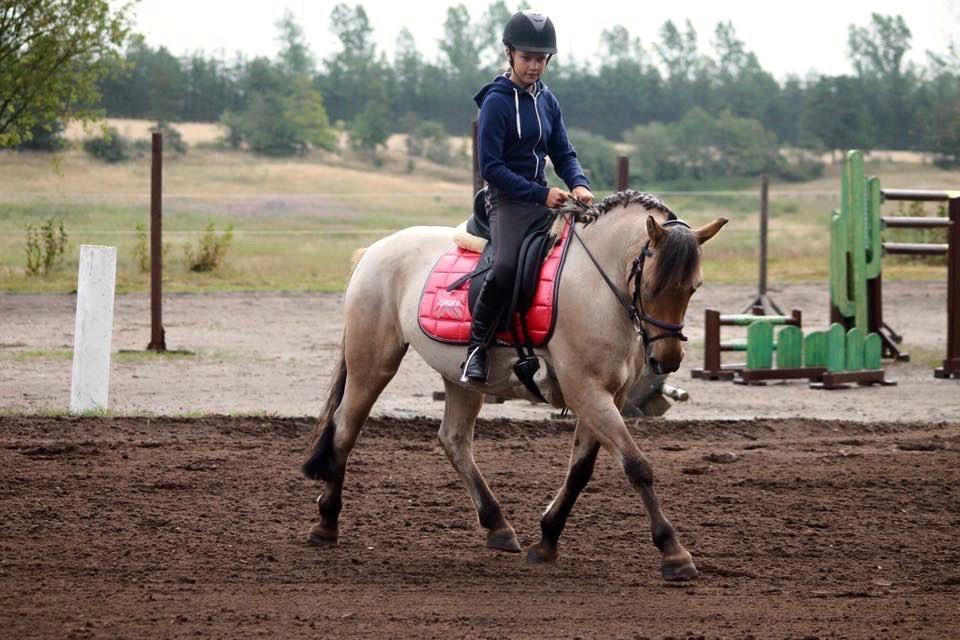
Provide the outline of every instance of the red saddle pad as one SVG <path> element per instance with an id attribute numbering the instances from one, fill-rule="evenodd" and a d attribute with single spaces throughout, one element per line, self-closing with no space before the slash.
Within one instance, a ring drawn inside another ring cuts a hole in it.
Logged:
<path id="1" fill-rule="evenodd" d="M 426 335 L 438 341 L 454 344 L 467 344 L 470 332 L 471 316 L 468 304 L 469 280 L 453 291 L 447 291 L 447 287 L 476 268 L 480 258 L 478 253 L 454 246 L 439 258 L 428 278 L 421 297 L 419 312 L 419 325 Z M 530 307 L 526 314 L 527 329 L 534 346 L 544 345 L 552 333 L 555 316 L 555 306 L 559 280 L 569 240 L 569 224 L 565 224 L 561 233 L 559 242 L 553 247 L 542 265 L 536 290 Z M 512 343 L 512 336 L 508 330 L 497 335 L 498 340 L 507 343 Z M 519 330 L 519 318 L 513 318 Z"/>

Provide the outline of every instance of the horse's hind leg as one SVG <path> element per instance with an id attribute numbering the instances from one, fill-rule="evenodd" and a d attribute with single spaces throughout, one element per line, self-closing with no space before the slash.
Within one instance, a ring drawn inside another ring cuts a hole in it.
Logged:
<path id="1" fill-rule="evenodd" d="M 578 421 L 575 433 L 568 471 L 561 489 L 545 511 L 541 520 L 541 541 L 529 548 L 527 558 L 528 562 L 533 563 L 551 562 L 557 558 L 557 543 L 570 512 L 578 496 L 591 478 L 600 444 L 594 435 Z"/>
<path id="2" fill-rule="evenodd" d="M 508 552 L 520 552 L 520 547 L 515 532 L 504 516 L 499 504 L 486 483 L 474 460 L 472 449 L 475 422 L 483 402 L 483 394 L 475 390 L 462 387 L 445 379 L 446 400 L 443 418 L 438 437 L 449 459 L 464 483 L 477 511 L 480 524 L 488 530 L 487 547 Z"/>
<path id="3" fill-rule="evenodd" d="M 392 331 L 365 332 L 363 326 L 351 326 L 350 333 L 360 338 L 353 339 L 345 335 L 343 354 L 328 404 L 318 428 L 323 430 L 317 437 L 310 457 L 302 468 L 309 478 L 326 480 L 326 486 L 318 501 L 320 520 L 310 530 L 308 540 L 315 544 L 332 544 L 338 540 L 338 520 L 342 505 L 342 493 L 347 459 L 377 398 L 395 374 L 408 348 Z"/>

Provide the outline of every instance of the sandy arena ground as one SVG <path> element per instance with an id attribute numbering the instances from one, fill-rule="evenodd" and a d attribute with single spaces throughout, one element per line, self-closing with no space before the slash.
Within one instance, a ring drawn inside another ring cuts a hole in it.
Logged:
<path id="1" fill-rule="evenodd" d="M 466 638 L 697 639 L 956 638 L 960 627 L 960 423 L 877 423 L 801 420 L 716 421 L 650 420 L 630 424 L 634 435 L 653 463 L 662 505 L 702 571 L 699 581 L 665 584 L 640 500 L 603 451 L 593 479 L 573 509 L 555 565 L 529 566 L 521 555 L 488 551 L 463 487 L 436 441 L 437 421 L 381 418 L 370 420 L 349 463 L 338 547 L 315 548 L 304 543 L 319 489 L 298 475 L 312 420 L 261 417 L 147 418 L 59 418 L 0 416 L 0 627 L 4 638 Z M 484 421 L 478 427 L 476 457 L 525 546 L 538 540 L 540 513 L 561 483 L 572 438 L 571 423 Z"/>
<path id="2" fill-rule="evenodd" d="M 110 410 L 125 415 L 144 413 L 159 415 L 206 413 L 306 416 L 318 414 L 340 343 L 342 295 L 335 294 L 172 294 L 164 300 L 164 320 L 168 349 L 189 350 L 196 355 L 157 357 L 142 354 L 150 338 L 148 295 L 119 295 L 116 302 L 113 349 L 135 351 L 140 354 L 118 354 L 112 362 Z M 910 363 L 889 364 L 889 377 L 898 381 L 898 386 L 826 392 L 811 390 L 799 381 L 746 389 L 728 383 L 691 380 L 689 369 L 702 365 L 703 308 L 739 311 L 756 293 L 750 287 L 706 285 L 693 297 L 687 319 L 690 345 L 682 367 L 671 382 L 691 392 L 690 402 L 675 404 L 666 417 L 673 419 L 722 419 L 762 417 L 797 417 L 856 420 L 946 420 L 960 418 L 960 380 L 934 380 L 931 369 L 945 356 L 945 283 L 885 283 L 885 320 L 905 336 L 904 348 L 914 356 Z M 76 296 L 60 294 L 16 295 L 0 293 L 0 408 L 6 412 L 64 411 L 68 406 Z M 443 404 L 432 400 L 432 392 L 443 388 L 438 376 L 412 351 L 374 409 L 374 415 L 441 417 Z M 820 283 L 785 287 L 771 294 L 780 307 L 802 309 L 807 330 L 827 326 L 828 292 Z M 481 416 L 538 419 L 550 416 L 551 411 L 520 400 L 486 406 Z"/>

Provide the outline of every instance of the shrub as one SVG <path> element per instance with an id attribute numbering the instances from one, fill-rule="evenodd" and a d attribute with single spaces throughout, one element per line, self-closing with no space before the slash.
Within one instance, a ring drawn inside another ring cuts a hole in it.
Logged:
<path id="1" fill-rule="evenodd" d="M 26 227 L 26 269 L 27 275 L 41 275 L 45 276 L 52 271 L 61 267 L 68 243 L 68 236 L 65 230 L 63 220 L 59 218 L 50 218 L 38 228 L 31 224 Z"/>
<path id="2" fill-rule="evenodd" d="M 611 142 L 602 136 L 596 135 L 583 130 L 571 129 L 568 136 L 575 149 L 580 163 L 591 183 L 591 188 L 595 190 L 613 188 L 616 180 L 616 162 L 617 150 Z"/>
<path id="3" fill-rule="evenodd" d="M 97 158 L 110 163 L 116 163 L 125 161 L 129 159 L 131 155 L 132 145 L 128 139 L 120 135 L 115 128 L 111 127 L 105 131 L 103 136 L 86 140 L 83 144 L 84 151 Z"/>
<path id="4" fill-rule="evenodd" d="M 50 151 L 54 152 L 66 149 L 68 145 L 67 141 L 62 137 L 64 126 L 59 120 L 55 119 L 47 123 L 43 123 L 34 125 L 31 130 L 29 139 L 19 144 L 16 149 L 22 150 L 43 151 Z"/>
<path id="5" fill-rule="evenodd" d="M 189 243 L 184 246 L 184 252 L 188 268 L 195 272 L 208 272 L 219 268 L 223 263 L 233 235 L 233 225 L 228 225 L 222 235 L 217 234 L 212 221 L 207 227 L 205 233 L 199 240 L 195 249 Z"/>
<path id="6" fill-rule="evenodd" d="M 150 271 L 151 267 L 151 263 L 150 246 L 145 226 L 141 223 L 136 223 L 136 235 L 137 239 L 133 249 L 133 258 L 138 267 L 140 272 L 145 273 Z M 165 259 L 170 248 L 170 243 L 162 243 L 162 258 Z"/>
<path id="7" fill-rule="evenodd" d="M 424 156 L 438 164 L 448 164 L 452 158 L 450 147 L 449 135 L 441 123 L 434 121 L 425 121 L 414 127 L 409 133 L 407 139 L 407 153 L 411 156 Z"/>
<path id="8" fill-rule="evenodd" d="M 183 140 L 181 133 L 169 123 L 163 122 L 159 122 L 151 128 L 151 133 L 161 133 L 163 137 L 164 151 L 169 150 L 179 155 L 184 155 L 187 151 L 187 145 Z"/>
<path id="9" fill-rule="evenodd" d="M 380 146 L 385 143 L 390 134 L 390 118 L 385 106 L 380 101 L 370 100 L 366 105 L 363 111 L 355 116 L 350 128 L 350 143 L 353 148 L 359 150 L 375 151 Z"/>

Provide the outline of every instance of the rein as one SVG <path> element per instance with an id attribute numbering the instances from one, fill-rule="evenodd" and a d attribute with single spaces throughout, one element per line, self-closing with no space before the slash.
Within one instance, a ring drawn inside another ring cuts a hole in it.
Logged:
<path id="1" fill-rule="evenodd" d="M 687 341 L 687 337 L 682 332 L 685 323 L 674 324 L 662 321 L 652 317 L 644 311 L 642 299 L 642 280 L 645 261 L 648 256 L 652 257 L 654 253 L 649 249 L 650 239 L 646 241 L 639 256 L 634 259 L 627 279 L 634 282 L 634 289 L 632 299 L 623 293 L 612 281 L 595 258 L 576 229 L 576 217 L 571 214 L 571 230 L 602 277 L 625 311 L 628 318 L 633 324 L 636 332 L 641 338 L 645 348 L 655 341 L 667 338 L 676 338 L 682 341 Z M 682 226 L 690 229 L 689 225 L 681 219 L 667 220 L 662 226 L 665 228 L 671 226 Z M 665 331 L 651 337 L 643 323 L 649 323 Z M 575 204 L 585 211 L 590 208 L 574 198 Z"/>

